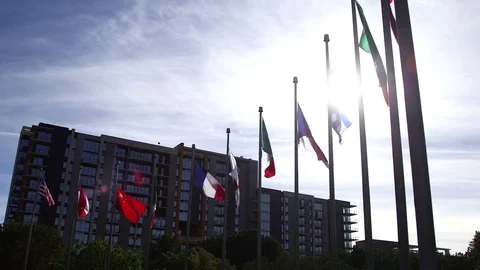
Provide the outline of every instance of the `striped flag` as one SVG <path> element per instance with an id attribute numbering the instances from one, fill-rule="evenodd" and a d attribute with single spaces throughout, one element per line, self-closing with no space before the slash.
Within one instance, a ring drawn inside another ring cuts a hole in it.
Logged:
<path id="1" fill-rule="evenodd" d="M 47 186 L 44 178 L 42 178 L 38 191 L 38 192 L 41 196 L 45 197 L 50 207 L 55 206 L 55 203 L 53 198 Z"/>

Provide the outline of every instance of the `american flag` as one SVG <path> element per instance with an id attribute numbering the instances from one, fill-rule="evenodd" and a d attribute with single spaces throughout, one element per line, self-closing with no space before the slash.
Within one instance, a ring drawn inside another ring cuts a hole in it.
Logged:
<path id="1" fill-rule="evenodd" d="M 47 199 L 48 204 L 50 207 L 55 206 L 55 203 L 53 198 L 48 188 L 44 179 L 42 179 L 40 183 L 39 190 L 38 188 L 38 193 Z"/>

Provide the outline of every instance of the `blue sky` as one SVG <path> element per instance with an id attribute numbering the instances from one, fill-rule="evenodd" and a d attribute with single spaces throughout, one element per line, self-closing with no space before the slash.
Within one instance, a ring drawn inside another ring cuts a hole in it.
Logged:
<path id="1" fill-rule="evenodd" d="M 277 177 L 263 181 L 265 187 L 293 190 L 293 76 L 298 76 L 299 102 L 318 144 L 327 153 L 326 105 L 328 98 L 340 106 L 354 124 L 345 132 L 344 145 L 335 144 L 336 197 L 358 205 L 359 238 L 363 239 L 363 221 L 358 126 L 357 98 L 359 89 L 356 84 L 350 1 L 234 1 L 143 1 L 78 1 L 74 2 L 2 1 L 0 6 L 0 130 L 0 221 L 3 218 L 19 132 L 22 126 L 46 122 L 70 127 L 85 133 L 104 134 L 171 146 L 184 142 L 208 150 L 225 152 L 225 128 L 232 128 L 231 147 L 234 154 L 257 158 L 258 106 L 262 106 L 277 165 Z M 476 192 L 480 187 L 476 178 L 480 170 L 476 165 L 480 157 L 479 125 L 472 124 L 478 112 L 476 104 L 479 94 L 474 89 L 480 71 L 470 59 L 478 53 L 480 23 L 476 15 L 478 1 L 410 0 L 410 7 L 427 141 L 437 245 L 464 252 L 480 221 L 480 213 Z M 370 55 L 361 52 L 363 83 L 360 90 L 364 93 L 369 160 L 374 238 L 396 240 L 395 206 L 390 141 L 389 115 L 379 88 Z M 300 191 L 320 197 L 328 197 L 328 171 L 312 154 L 300 148 Z M 417 243 L 402 81 L 397 47 L 394 42 L 394 48 L 406 177 L 410 242 Z M 363 0 L 361 3 L 378 47 L 383 57 L 383 36 L 379 1 Z M 330 34 L 332 85 L 327 89 L 323 36 Z"/>

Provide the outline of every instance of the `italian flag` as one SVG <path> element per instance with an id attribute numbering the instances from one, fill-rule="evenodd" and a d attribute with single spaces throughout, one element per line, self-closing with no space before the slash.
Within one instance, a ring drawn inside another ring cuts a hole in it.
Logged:
<path id="1" fill-rule="evenodd" d="M 261 142 L 261 146 L 263 151 L 268 154 L 268 158 L 269 164 L 265 170 L 264 172 L 266 178 L 270 178 L 274 176 L 275 174 L 275 166 L 272 149 L 271 146 L 267 130 L 263 118 L 262 119 L 262 127 Z"/>
<path id="2" fill-rule="evenodd" d="M 384 65 L 377 47 L 371 33 L 362 8 L 358 2 L 356 2 L 357 7 L 363 27 L 363 29 L 359 44 L 359 47 L 366 52 L 372 55 L 373 60 L 378 79 L 379 79 L 379 85 L 382 89 L 384 98 L 388 106 L 389 104 L 389 98 L 387 82 L 387 76 Z"/>

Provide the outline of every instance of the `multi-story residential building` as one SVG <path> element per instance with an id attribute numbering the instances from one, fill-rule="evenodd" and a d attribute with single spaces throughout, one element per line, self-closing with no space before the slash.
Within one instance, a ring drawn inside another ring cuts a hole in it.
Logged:
<path id="1" fill-rule="evenodd" d="M 311 195 L 299 194 L 298 224 L 299 228 L 299 237 L 298 241 L 300 254 L 317 254 L 328 250 L 329 245 L 328 232 L 328 208 L 329 200 L 317 198 Z M 294 229 L 296 216 L 296 212 L 293 206 L 294 200 L 294 193 L 291 192 L 262 188 L 262 234 L 271 236 L 279 240 L 285 250 L 293 250 L 290 244 L 294 238 Z M 338 247 L 348 250 L 352 249 L 355 238 L 351 235 L 358 230 L 350 226 L 357 222 L 350 217 L 357 214 L 349 209 L 355 207 L 348 202 L 336 200 L 336 227 Z"/>
<path id="2" fill-rule="evenodd" d="M 193 149 L 181 143 L 172 148 L 103 135 L 98 136 L 80 133 L 68 128 L 41 123 L 30 127 L 23 127 L 20 135 L 4 222 L 30 222 L 32 218 L 37 222 L 57 227 L 66 244 L 91 241 L 98 239 L 109 239 L 111 234 L 113 243 L 125 247 L 146 247 L 150 237 L 159 237 L 168 231 L 179 234 L 183 240 L 186 233 L 189 202 L 191 197 L 190 222 L 190 240 L 196 241 L 218 234 L 222 234 L 225 215 L 224 202 L 206 198 L 198 188 L 191 186 Z M 233 188 L 229 188 L 227 193 L 229 198 L 227 218 L 228 233 L 238 230 L 258 227 L 256 195 L 258 162 L 248 158 L 236 157 L 240 178 L 240 208 L 236 208 Z M 328 221 L 327 208 L 328 201 L 301 194 L 299 207 L 300 253 L 320 252 L 328 246 L 327 231 L 324 226 Z M 287 200 L 293 200 L 293 193 L 263 188 L 262 203 L 262 233 L 277 238 L 288 251 L 293 232 L 288 223 L 295 215 Z M 114 187 L 118 187 L 149 206 L 137 225 L 132 224 L 113 209 Z M 224 185 L 228 178 L 229 164 L 226 154 L 195 149 L 195 161 Z M 354 222 L 348 217 L 355 214 L 349 210 L 352 206 L 347 202 L 337 201 L 337 243 L 344 243 L 345 248 L 351 248 L 353 239 L 351 234 L 357 230 L 349 226 Z M 84 219 L 76 218 L 77 189 L 80 184 L 89 198 L 90 212 Z M 52 208 L 36 193 L 42 169 L 56 205 Z M 155 191 L 157 203 L 153 228 L 149 229 L 150 219 Z"/>

